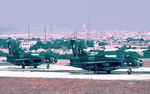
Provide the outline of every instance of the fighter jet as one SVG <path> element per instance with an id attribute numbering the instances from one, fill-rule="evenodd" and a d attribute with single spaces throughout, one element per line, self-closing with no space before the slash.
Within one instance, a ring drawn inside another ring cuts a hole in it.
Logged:
<path id="1" fill-rule="evenodd" d="M 16 44 L 11 43 L 11 41 L 7 41 L 8 46 L 9 54 L 7 57 L 7 62 L 9 62 L 19 66 L 23 66 L 22 67 L 24 70 L 25 66 L 34 66 L 34 68 L 37 68 L 37 66 L 43 64 L 47 64 L 47 69 L 49 69 L 50 65 L 48 64 L 53 64 L 57 62 L 57 59 L 56 59 L 52 57 L 48 54 L 47 54 L 44 56 L 39 56 L 34 54 L 28 53 L 22 52 L 24 51 L 19 51 L 15 45 Z"/>
<path id="2" fill-rule="evenodd" d="M 100 56 L 91 56 L 87 55 L 87 53 L 77 44 L 76 40 L 71 40 L 71 44 L 73 53 L 73 57 L 70 58 L 70 65 L 76 67 L 81 68 L 85 70 L 92 71 L 94 71 L 94 75 L 95 74 L 99 73 L 99 71 L 106 71 L 106 73 L 110 74 L 111 72 L 112 71 L 118 69 L 124 69 L 124 68 L 128 69 L 128 74 L 131 74 L 132 72 L 132 68 L 138 68 L 142 66 L 143 65 L 142 60 L 140 60 L 137 58 L 136 58 L 129 56 L 122 56 L 112 57 L 104 55 Z"/>

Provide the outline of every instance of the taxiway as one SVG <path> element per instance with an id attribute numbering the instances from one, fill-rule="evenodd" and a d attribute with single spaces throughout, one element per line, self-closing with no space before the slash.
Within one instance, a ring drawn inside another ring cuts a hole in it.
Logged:
<path id="1" fill-rule="evenodd" d="M 120 69 L 113 71 L 112 70 L 112 74 L 106 74 L 105 72 L 101 72 L 98 74 L 93 74 L 93 72 L 91 71 L 81 70 L 83 69 L 72 67 L 73 66 L 61 65 L 52 65 L 51 64 L 50 69 L 46 69 L 46 65 L 41 65 L 36 68 L 36 69 L 31 66 L 26 67 L 26 69 L 22 69 L 21 66 L 16 66 L 12 64 L 5 62 L 0 62 L 0 77 L 29 77 L 46 78 L 69 78 L 86 79 L 90 79 L 107 80 L 150 80 L 150 67 L 142 67 L 137 69 L 133 69 L 133 71 L 132 75 L 128 75 L 127 73 L 127 69 Z"/>

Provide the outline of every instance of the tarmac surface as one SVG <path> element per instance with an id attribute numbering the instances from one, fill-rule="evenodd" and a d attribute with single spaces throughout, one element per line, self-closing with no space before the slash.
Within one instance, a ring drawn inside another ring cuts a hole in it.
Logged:
<path id="1" fill-rule="evenodd" d="M 140 68 L 136 69 L 133 69 L 133 71 L 132 75 L 128 75 L 126 71 L 128 70 L 126 69 L 121 69 L 113 71 L 112 70 L 112 74 L 106 74 L 105 72 L 101 72 L 98 74 L 94 74 L 93 72 L 89 71 L 83 70 L 79 68 L 68 66 L 69 61 L 64 60 L 58 61 L 58 63 L 51 65 L 50 69 L 46 69 L 46 65 L 42 65 L 37 67 L 36 69 L 32 67 L 26 67 L 26 69 L 22 69 L 21 66 L 16 66 L 12 64 L 5 62 L 0 62 L 0 94 L 149 94 L 150 86 L 150 59 L 145 59 L 144 62 L 144 66 Z"/>
<path id="2" fill-rule="evenodd" d="M 0 77 L 26 77 L 45 78 L 65 78 L 82 79 L 89 79 L 106 80 L 150 80 L 150 67 L 145 67 L 145 66 L 140 68 L 134 69 L 132 69 L 133 73 L 130 75 L 128 75 L 127 70 L 129 69 L 120 69 L 113 71 L 112 70 L 112 74 L 106 74 L 105 72 L 101 72 L 98 74 L 94 74 L 93 71 L 89 71 L 83 70 L 80 68 L 76 68 L 71 66 L 65 65 L 61 63 L 61 64 L 50 65 L 50 69 L 46 69 L 46 65 L 41 65 L 36 68 L 34 68 L 31 66 L 26 66 L 26 68 L 24 69 L 21 68 L 21 66 L 17 66 L 6 62 L 0 62 Z M 68 61 L 58 61 L 61 62 L 67 62 L 68 64 Z"/>

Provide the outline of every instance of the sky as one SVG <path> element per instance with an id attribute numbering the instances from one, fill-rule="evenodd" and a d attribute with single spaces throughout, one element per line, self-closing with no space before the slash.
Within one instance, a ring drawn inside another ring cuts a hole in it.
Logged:
<path id="1" fill-rule="evenodd" d="M 2 30 L 14 29 L 22 27 L 27 27 L 28 24 L 36 26 L 41 26 L 45 25 L 49 26 L 51 25 L 56 28 L 74 29 L 78 29 L 82 28 L 82 25 L 85 24 L 87 25 L 89 29 L 94 30 L 150 30 L 150 11 L 149 13 L 150 5 L 150 0 L 0 0 L 0 32 L 4 31 Z"/>

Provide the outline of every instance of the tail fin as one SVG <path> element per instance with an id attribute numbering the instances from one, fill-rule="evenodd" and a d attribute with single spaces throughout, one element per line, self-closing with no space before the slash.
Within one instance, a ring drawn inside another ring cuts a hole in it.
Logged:
<path id="1" fill-rule="evenodd" d="M 10 55 L 14 55 L 19 54 L 19 53 L 13 45 L 12 47 L 11 41 L 7 41 L 8 49 Z"/>
<path id="2" fill-rule="evenodd" d="M 10 55 L 12 55 L 12 51 L 11 42 L 9 41 L 7 41 L 7 45 L 8 49 Z"/>
<path id="3" fill-rule="evenodd" d="M 71 44 L 74 57 L 75 56 L 87 56 L 87 55 L 82 48 L 77 46 L 77 44 L 75 40 L 71 40 Z"/>
<path id="4" fill-rule="evenodd" d="M 77 45 L 75 44 L 75 40 L 71 40 L 71 45 L 73 53 L 74 56 L 78 56 L 77 49 Z"/>

